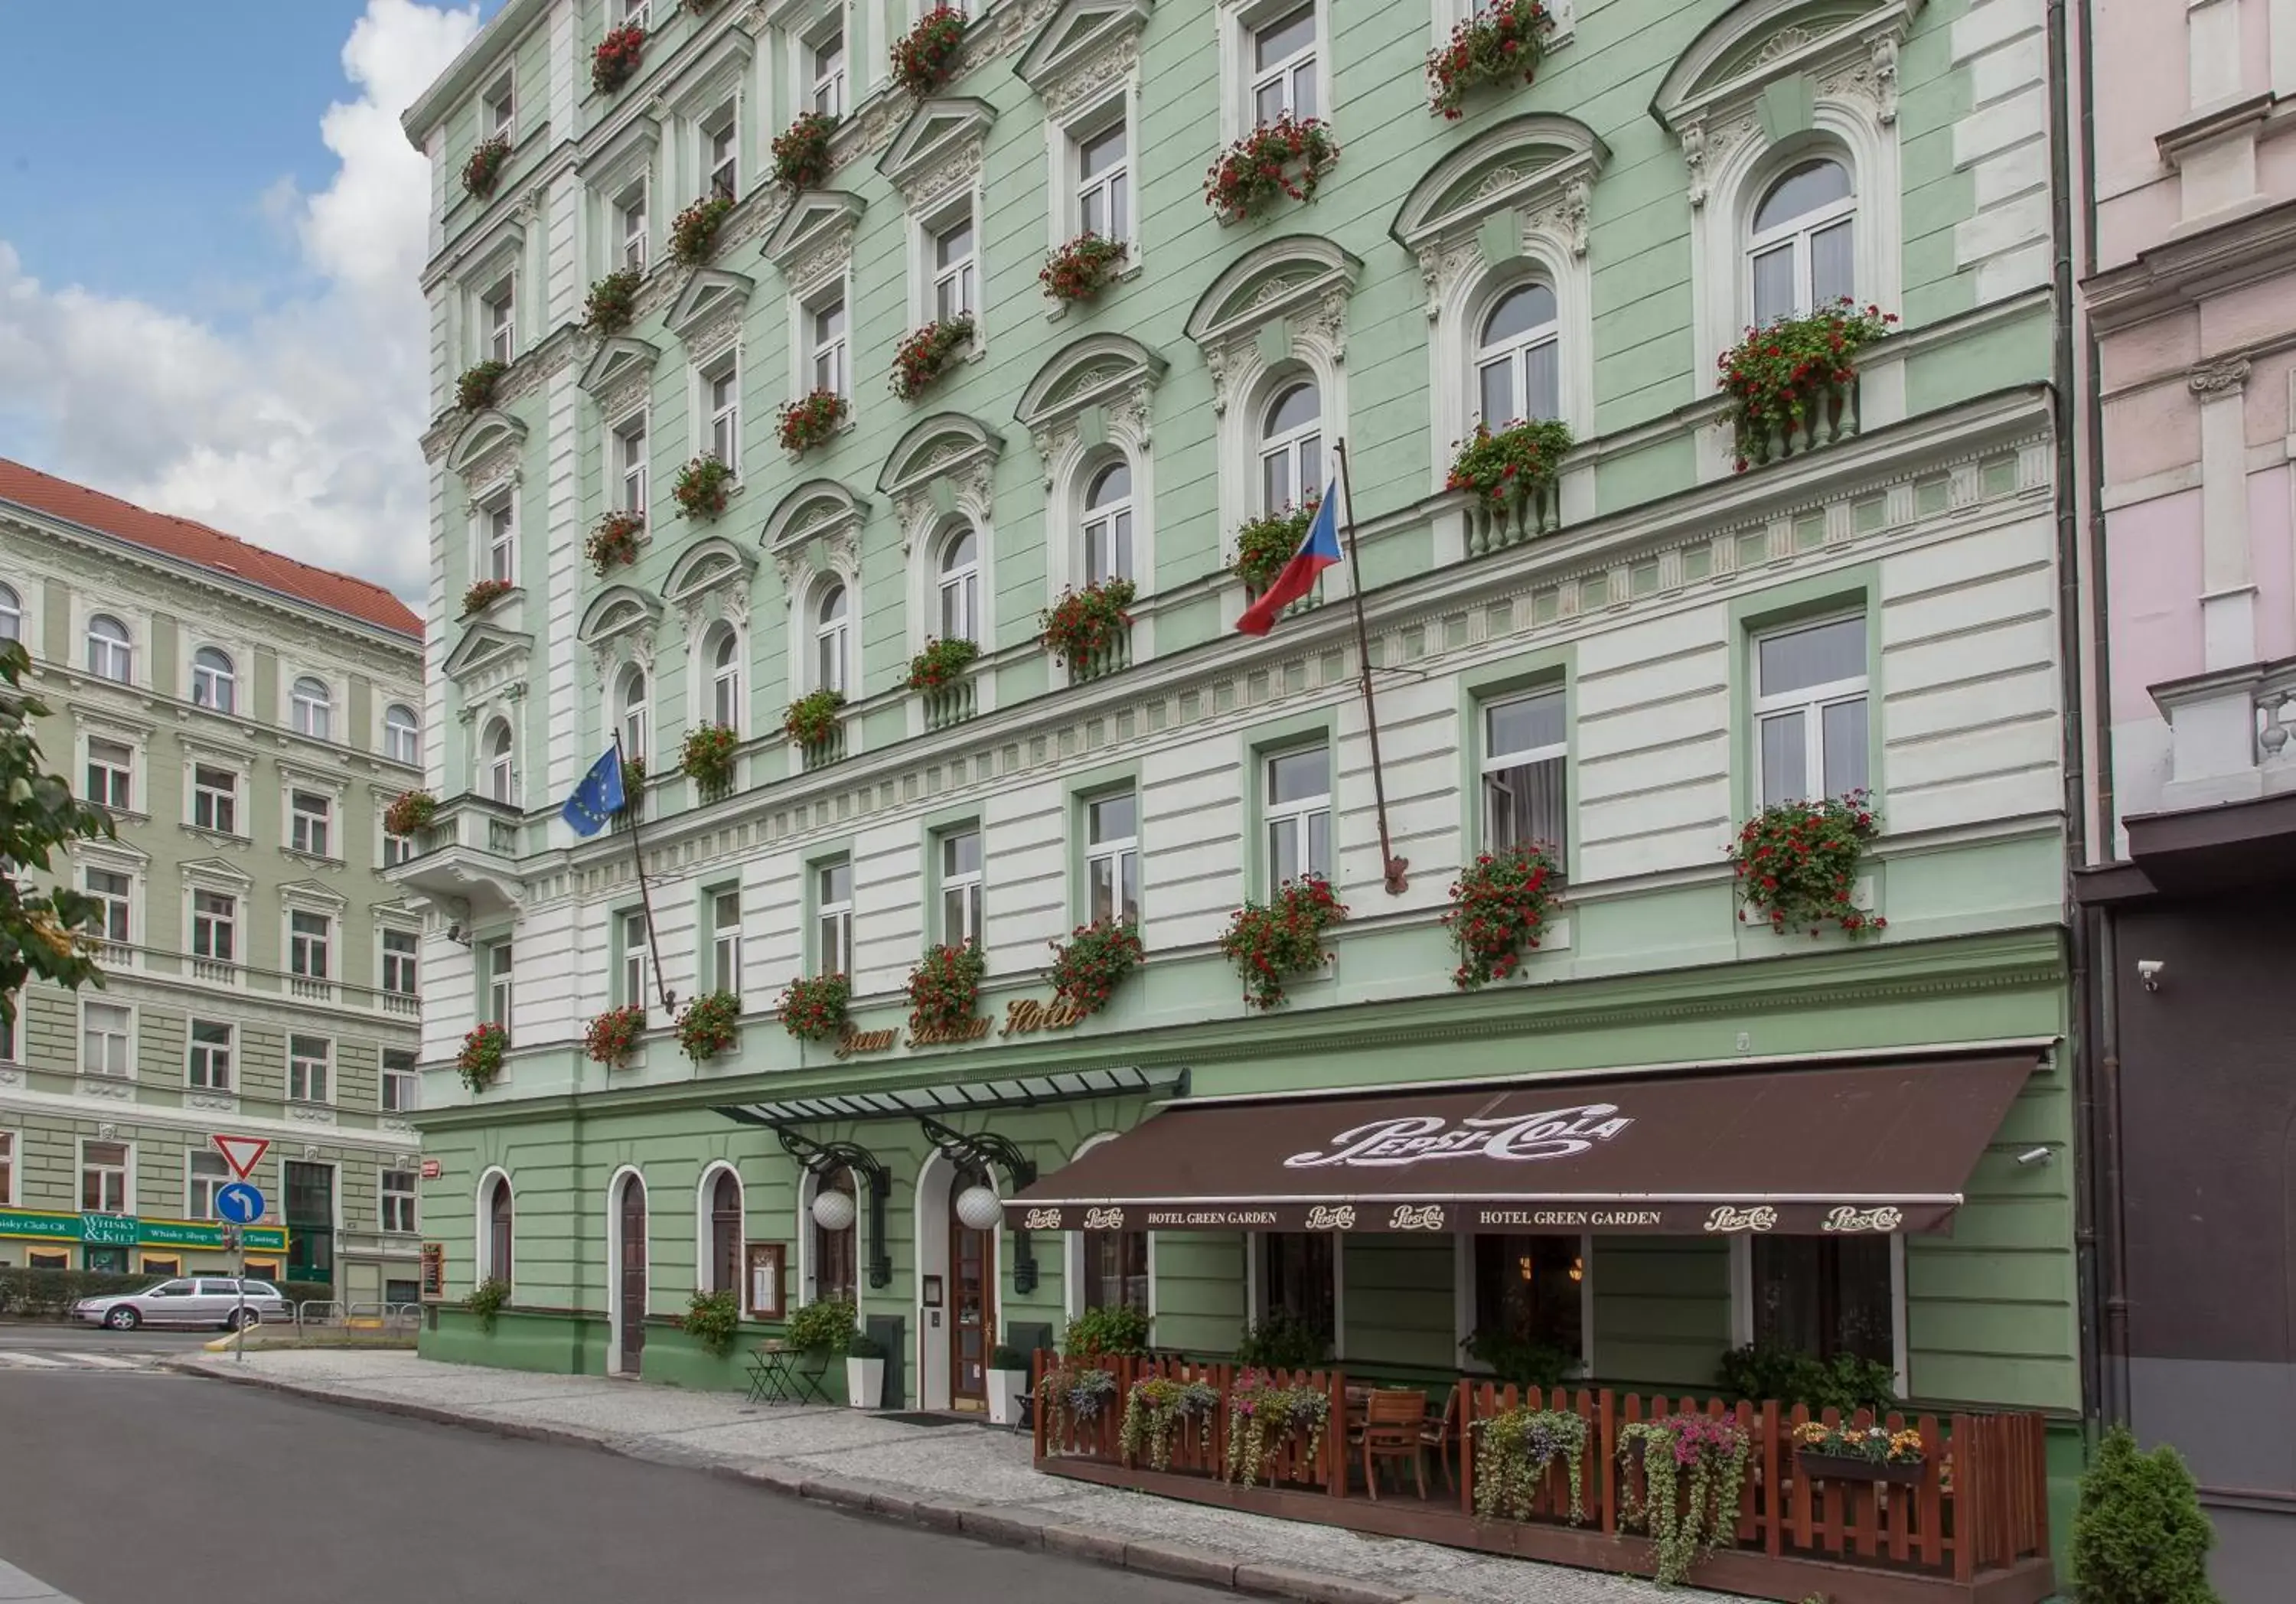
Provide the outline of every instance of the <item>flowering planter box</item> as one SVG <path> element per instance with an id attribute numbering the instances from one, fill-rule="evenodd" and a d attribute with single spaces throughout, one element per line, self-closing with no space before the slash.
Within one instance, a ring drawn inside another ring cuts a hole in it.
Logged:
<path id="1" fill-rule="evenodd" d="M 1798 1469 L 1805 1474 L 1816 1477 L 1913 1485 L 1922 1482 L 1927 1466 L 1922 1461 L 1873 1461 L 1859 1455 L 1824 1453 L 1799 1448 L 1794 1458 Z"/>

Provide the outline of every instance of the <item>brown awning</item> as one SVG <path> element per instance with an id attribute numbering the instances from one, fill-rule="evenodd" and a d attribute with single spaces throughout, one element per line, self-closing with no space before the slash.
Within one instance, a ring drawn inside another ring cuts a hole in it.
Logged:
<path id="1" fill-rule="evenodd" d="M 1181 1102 L 1032 1184 L 1005 1203 L 1009 1225 L 1033 1230 L 1164 1230 L 1594 1232 L 1697 1234 L 1935 1232 L 1946 1226 L 1971 1170 L 2038 1060 L 2024 1054 L 1601 1080 L 1562 1079 L 1329 1097 Z"/>

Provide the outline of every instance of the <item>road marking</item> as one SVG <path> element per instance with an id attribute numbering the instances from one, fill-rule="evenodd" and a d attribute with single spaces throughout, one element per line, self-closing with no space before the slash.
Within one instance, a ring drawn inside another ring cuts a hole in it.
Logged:
<path id="1" fill-rule="evenodd" d="M 62 1368 L 64 1361 L 19 1351 L 0 1351 L 0 1362 L 40 1368 Z"/>
<path id="2" fill-rule="evenodd" d="M 150 1361 L 148 1355 L 135 1358 L 121 1357 L 107 1354 L 77 1353 L 70 1355 L 71 1360 L 77 1363 L 107 1369 L 135 1369 Z"/>

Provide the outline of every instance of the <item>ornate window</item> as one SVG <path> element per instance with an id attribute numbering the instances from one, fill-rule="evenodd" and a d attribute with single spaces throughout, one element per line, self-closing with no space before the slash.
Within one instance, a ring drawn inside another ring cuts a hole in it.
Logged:
<path id="1" fill-rule="evenodd" d="M 515 277 L 506 274 L 481 297 L 481 309 L 484 320 L 484 358 L 507 364 L 515 359 Z"/>
<path id="2" fill-rule="evenodd" d="M 291 723 L 295 732 L 323 741 L 332 739 L 332 698 L 330 690 L 324 681 L 315 676 L 304 675 L 293 681 L 291 695 Z"/>
<path id="3" fill-rule="evenodd" d="M 1479 419 L 1496 430 L 1514 421 L 1558 418 L 1561 414 L 1558 300 L 1553 290 L 1541 282 L 1518 284 L 1502 293 L 1482 320 L 1475 361 Z"/>
<path id="4" fill-rule="evenodd" d="M 813 110 L 834 117 L 843 117 L 848 104 L 848 66 L 842 5 L 835 7 L 831 20 L 800 43 L 800 51 L 806 86 L 806 100 Z"/>
<path id="5" fill-rule="evenodd" d="M 1145 590 L 1154 572 L 1152 398 L 1165 366 L 1164 359 L 1126 335 L 1095 334 L 1078 340 L 1055 354 L 1029 383 L 1015 413 L 1041 459 L 1045 487 L 1061 533 L 1046 544 L 1047 596 L 1123 577 Z M 1147 651 L 1152 618 L 1137 618 L 1132 645 L 1136 659 Z"/>
<path id="6" fill-rule="evenodd" d="M 1258 446 L 1259 463 L 1259 508 L 1267 513 L 1298 503 L 1323 490 L 1322 465 L 1323 424 L 1320 392 L 1311 377 L 1282 385 L 1262 408 Z"/>
<path id="7" fill-rule="evenodd" d="M 513 739 L 508 720 L 497 717 L 487 725 L 481 742 L 482 782 L 487 797 L 498 803 L 510 804 L 515 802 L 515 779 L 512 755 Z"/>
<path id="8" fill-rule="evenodd" d="M 1856 295 L 1854 232 L 1857 202 L 1850 174 L 1841 162 L 1826 156 L 1796 164 L 1770 184 L 1753 213 L 1746 250 L 1752 322 L 1759 325 L 1782 316 L 1808 314 L 1819 306 Z"/>
<path id="9" fill-rule="evenodd" d="M 649 228 L 648 181 L 642 176 L 615 198 L 614 211 L 621 267 L 644 273 L 649 261 Z"/>
<path id="10" fill-rule="evenodd" d="M 721 623 L 714 626 L 705 639 L 704 652 L 710 676 L 710 705 L 712 722 L 738 732 L 743 727 L 743 706 L 741 641 L 738 632 L 729 624 Z"/>
<path id="11" fill-rule="evenodd" d="M 1111 121 L 1070 139 L 1075 177 L 1077 233 L 1091 233 L 1112 240 L 1129 241 L 1131 231 L 1131 181 L 1128 126 L 1120 114 Z"/>
<path id="12" fill-rule="evenodd" d="M 477 1267 L 480 1278 L 510 1283 L 513 1275 L 514 1215 L 512 1190 L 507 1176 L 496 1171 L 482 1187 L 486 1228 L 480 1239 L 480 1262 Z"/>
<path id="13" fill-rule="evenodd" d="M 14 642 L 22 639 L 22 607 L 18 593 L 11 586 L 0 584 L 0 641 Z"/>
<path id="14" fill-rule="evenodd" d="M 1117 578 L 1131 578 L 1134 573 L 1132 469 L 1128 460 L 1119 456 L 1094 471 L 1087 483 L 1084 501 L 1082 541 L 1084 575 L 1087 585 L 1098 585 Z"/>
<path id="15" fill-rule="evenodd" d="M 975 313 L 978 301 L 978 245 L 973 212 L 968 200 L 961 209 L 944 217 L 932 227 L 931 241 L 932 284 L 931 314 L 935 320 L 946 322 Z"/>
<path id="16" fill-rule="evenodd" d="M 615 693 L 615 724 L 625 759 L 647 760 L 651 752 L 646 673 L 636 664 L 626 666 L 617 677 Z"/>
<path id="17" fill-rule="evenodd" d="M 222 650 L 212 646 L 200 648 L 193 655 L 192 666 L 192 700 L 195 705 L 227 714 L 235 711 L 235 673 L 233 659 Z"/>
<path id="18" fill-rule="evenodd" d="M 701 375 L 701 397 L 707 424 L 707 453 L 739 475 L 740 468 L 741 412 L 740 405 L 740 379 L 737 359 L 730 354 Z"/>
<path id="19" fill-rule="evenodd" d="M 420 721 L 414 711 L 406 705 L 393 703 L 387 708 L 384 720 L 385 755 L 390 761 L 418 766 L 422 761 Z"/>
<path id="20" fill-rule="evenodd" d="M 811 689 L 848 692 L 850 642 L 849 609 L 846 587 L 841 583 L 832 582 L 824 588 L 816 607 Z"/>
<path id="21" fill-rule="evenodd" d="M 980 542 L 977 532 L 966 525 L 951 533 L 942 543 L 937 577 L 936 632 L 942 639 L 980 641 Z"/>
<path id="22" fill-rule="evenodd" d="M 111 615 L 97 614 L 88 621 L 86 638 L 87 671 L 100 677 L 126 683 L 132 678 L 133 641 L 125 625 Z"/>
<path id="23" fill-rule="evenodd" d="M 620 482 L 620 506 L 626 510 L 644 513 L 648 506 L 648 449 L 646 416 L 642 411 L 614 428 L 614 465 Z"/>
<path id="24" fill-rule="evenodd" d="M 807 357 L 810 388 L 845 396 L 849 388 L 847 307 L 841 291 L 804 309 Z"/>
<path id="25" fill-rule="evenodd" d="M 714 1293 L 741 1293 L 742 1274 L 743 1198 L 742 1184 L 731 1167 L 718 1168 L 710 1186 L 708 1203 L 708 1251 L 706 1256 L 706 1289 Z"/>
<path id="26" fill-rule="evenodd" d="M 739 196 L 739 114 L 737 102 L 729 102 L 720 108 L 701 128 L 701 156 L 708 176 L 708 191 L 712 196 L 731 201 Z"/>

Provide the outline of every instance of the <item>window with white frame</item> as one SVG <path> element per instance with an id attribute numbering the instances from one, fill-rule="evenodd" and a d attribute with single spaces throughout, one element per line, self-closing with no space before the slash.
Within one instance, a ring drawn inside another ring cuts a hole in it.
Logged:
<path id="1" fill-rule="evenodd" d="M 506 274 L 481 297 L 481 307 L 485 359 L 508 364 L 515 359 L 515 277 Z"/>
<path id="2" fill-rule="evenodd" d="M 0 641 L 19 642 L 22 637 L 22 605 L 18 592 L 12 586 L 0 584 Z"/>
<path id="3" fill-rule="evenodd" d="M 130 811 L 135 749 L 127 743 L 91 737 L 86 743 L 86 799 L 112 812 Z"/>
<path id="4" fill-rule="evenodd" d="M 236 921 L 238 899 L 233 894 L 201 888 L 193 890 L 192 900 L 192 948 L 194 958 L 219 963 L 236 962 Z"/>
<path id="5" fill-rule="evenodd" d="M 1264 816 L 1267 853 L 1267 885 L 1271 893 L 1284 882 L 1309 875 L 1328 879 L 1332 872 L 1330 753 L 1326 746 L 1318 745 L 1274 753 L 1264 759 L 1265 790 Z"/>
<path id="6" fill-rule="evenodd" d="M 226 714 L 235 711 L 236 680 L 233 659 L 219 648 L 209 646 L 195 651 L 192 664 L 192 700 L 194 705 Z"/>
<path id="7" fill-rule="evenodd" d="M 1131 228 L 1131 184 L 1128 128 L 1119 105 L 1113 121 L 1086 125 L 1086 130 L 1070 135 L 1078 233 L 1092 233 L 1113 241 L 1128 241 Z"/>
<path id="8" fill-rule="evenodd" d="M 939 837 L 939 870 L 941 900 L 941 941 L 952 945 L 983 941 L 984 873 L 982 835 L 977 823 L 945 831 Z"/>
<path id="9" fill-rule="evenodd" d="M 1866 618 L 1861 613 L 1758 635 L 1754 642 L 1756 684 L 1755 711 L 1760 801 L 1765 806 L 1842 795 L 1866 788 L 1868 767 L 1867 653 Z"/>
<path id="10" fill-rule="evenodd" d="M 326 1036 L 293 1033 L 290 1035 L 288 1096 L 291 1101 L 316 1103 L 329 1101 L 332 1042 Z"/>
<path id="11" fill-rule="evenodd" d="M 482 766 L 487 796 L 497 803 L 511 804 L 515 801 L 515 778 L 512 759 L 512 739 L 511 728 L 506 719 L 496 718 L 488 724 L 482 741 Z"/>
<path id="12" fill-rule="evenodd" d="M 85 1213 L 125 1214 L 128 1207 L 128 1145 L 115 1142 L 85 1142 L 81 1148 L 80 1208 Z"/>
<path id="13" fill-rule="evenodd" d="M 1752 217 L 1746 249 L 1752 321 L 1759 325 L 1782 316 L 1806 315 L 1830 302 L 1856 295 L 1854 245 L 1856 200 L 1849 170 L 1842 161 L 1828 157 L 1803 161 L 1777 178 L 1766 191 Z"/>
<path id="14" fill-rule="evenodd" d="M 947 535 L 942 543 L 937 573 L 937 618 L 940 638 L 950 640 L 980 641 L 980 542 L 976 532 L 969 525 Z"/>
<path id="15" fill-rule="evenodd" d="M 1485 846 L 1491 851 L 1538 845 L 1548 849 L 1560 867 L 1567 844 L 1567 751 L 1565 692 L 1556 689 L 1492 700 L 1483 706 L 1482 798 Z"/>
<path id="16" fill-rule="evenodd" d="M 1091 472 L 1084 495 L 1082 545 L 1083 566 L 1087 585 L 1099 586 L 1111 580 L 1133 577 L 1133 479 L 1130 462 L 1120 456 Z"/>
<path id="17" fill-rule="evenodd" d="M 123 1078 L 132 1074 L 131 1053 L 133 1016 L 129 1007 L 91 1000 L 83 1002 L 81 1069 L 84 1074 Z"/>
<path id="18" fill-rule="evenodd" d="M 125 945 L 130 941 L 133 883 L 130 874 L 90 866 L 83 871 L 83 887 L 86 895 L 98 905 L 94 934 L 105 942 Z"/>
<path id="19" fill-rule="evenodd" d="M 394 928 L 385 928 L 381 934 L 382 989 L 386 992 L 412 996 L 419 994 L 419 937 L 415 932 Z"/>
<path id="20" fill-rule="evenodd" d="M 385 1169 L 380 1174 L 381 1227 L 386 1232 L 413 1235 L 417 1230 L 417 1177 L 415 1172 L 398 1169 Z"/>
<path id="21" fill-rule="evenodd" d="M 972 210 L 969 198 L 960 210 L 941 217 L 929 230 L 932 283 L 931 306 L 933 319 L 944 323 L 972 315 L 977 308 L 978 282 L 977 242 Z"/>
<path id="22" fill-rule="evenodd" d="M 849 609 L 845 585 L 833 583 L 824 590 L 816 610 L 813 689 L 842 692 L 847 688 L 849 635 Z"/>
<path id="23" fill-rule="evenodd" d="M 227 1165 L 219 1154 L 202 1149 L 190 1149 L 186 1154 L 186 1217 L 194 1220 L 215 1220 L 219 1218 L 215 1205 L 215 1193 L 234 1179 Z"/>
<path id="24" fill-rule="evenodd" d="M 711 894 L 712 981 L 715 988 L 739 998 L 742 989 L 742 919 L 741 896 L 738 889 L 725 889 Z"/>
<path id="25" fill-rule="evenodd" d="M 614 426 L 615 470 L 620 480 L 619 505 L 625 510 L 644 514 L 648 506 L 648 456 L 647 418 L 643 411 Z"/>
<path id="26" fill-rule="evenodd" d="M 614 207 L 619 263 L 624 269 L 644 272 L 648 263 L 650 238 L 648 195 L 649 184 L 643 176 L 616 197 Z"/>
<path id="27" fill-rule="evenodd" d="M 739 198 L 739 127 L 737 105 L 728 102 L 703 125 L 701 132 L 702 155 L 709 194 L 730 201 Z"/>
<path id="28" fill-rule="evenodd" d="M 413 839 L 407 836 L 394 834 L 386 830 L 382 834 L 381 862 L 381 867 L 386 870 L 398 866 L 408 861 L 414 855 Z"/>
<path id="29" fill-rule="evenodd" d="M 740 471 L 741 418 L 739 375 L 735 358 L 730 354 L 701 375 L 701 397 L 707 429 L 707 453 L 738 475 Z"/>
<path id="30" fill-rule="evenodd" d="M 193 1019 L 190 1023 L 187 1076 L 190 1087 L 217 1092 L 231 1090 L 234 1027 L 228 1022 Z"/>
<path id="31" fill-rule="evenodd" d="M 237 771 L 202 764 L 193 765 L 193 821 L 194 827 L 226 835 L 236 834 Z"/>
<path id="32" fill-rule="evenodd" d="M 332 798 L 321 793 L 297 789 L 291 792 L 291 822 L 290 846 L 292 850 L 324 859 L 332 855 Z"/>
<path id="33" fill-rule="evenodd" d="M 1322 421 L 1319 388 L 1313 379 L 1300 379 L 1284 385 L 1267 401 L 1261 413 L 1258 446 L 1261 511 L 1272 515 L 1320 495 L 1322 489 Z"/>
<path id="34" fill-rule="evenodd" d="M 634 664 L 625 666 L 617 678 L 615 699 L 616 727 L 624 760 L 645 760 L 650 753 L 650 725 L 646 675 L 643 668 Z"/>
<path id="35" fill-rule="evenodd" d="M 814 111 L 840 118 L 846 112 L 848 76 L 846 45 L 841 4 L 826 25 L 804 39 L 800 49 L 806 84 L 806 100 Z"/>
<path id="36" fill-rule="evenodd" d="M 846 302 L 841 293 L 808 307 L 804 313 L 808 371 L 812 389 L 842 396 L 847 393 L 849 377 L 847 315 Z"/>
<path id="37" fill-rule="evenodd" d="M 650 0 L 616 0 L 616 9 L 619 26 L 647 27 L 650 18 Z"/>
<path id="38" fill-rule="evenodd" d="M 513 74 L 506 71 L 486 92 L 483 98 L 483 119 L 488 136 L 511 137 L 515 123 L 515 89 Z"/>
<path id="39" fill-rule="evenodd" d="M 1128 790 L 1090 799 L 1086 804 L 1086 867 L 1087 917 L 1091 921 L 1136 921 L 1138 917 L 1139 878 L 1138 803 L 1136 791 Z"/>
<path id="40" fill-rule="evenodd" d="M 849 861 L 841 859 L 815 866 L 817 973 L 851 974 L 853 962 L 853 870 Z"/>
<path id="41" fill-rule="evenodd" d="M 619 917 L 619 945 L 621 951 L 621 1001 L 624 1005 L 645 1006 L 649 996 L 649 968 L 651 953 L 646 915 L 642 908 L 624 912 Z"/>
<path id="42" fill-rule="evenodd" d="M 422 760 L 420 719 L 413 709 L 406 705 L 394 703 L 388 707 L 384 719 L 384 746 L 386 757 L 392 761 L 411 765 L 419 765 Z"/>
<path id="43" fill-rule="evenodd" d="M 709 704 L 713 723 L 738 732 L 743 727 L 742 667 L 740 634 L 732 625 L 722 622 L 713 627 L 705 642 L 705 659 L 709 675 Z"/>
<path id="44" fill-rule="evenodd" d="M 290 973 L 301 979 L 325 980 L 330 973 L 330 951 L 332 921 L 324 912 L 298 909 L 290 912 Z"/>
<path id="45" fill-rule="evenodd" d="M 513 998 L 513 976 L 514 947 L 511 941 L 498 941 L 489 945 L 485 952 L 485 970 L 488 979 L 488 1018 L 507 1032 L 511 1020 Z"/>
<path id="46" fill-rule="evenodd" d="M 131 680 L 133 657 L 132 638 L 126 626 L 111 615 L 98 614 L 90 618 L 86 630 L 86 664 L 88 672 L 102 678 L 125 683 Z"/>
<path id="47" fill-rule="evenodd" d="M 332 739 L 332 693 L 326 683 L 316 676 L 299 676 L 293 683 L 291 694 L 291 725 L 295 732 L 322 741 Z"/>
<path id="48" fill-rule="evenodd" d="M 1317 23 L 1315 6 L 1312 3 L 1250 29 L 1250 101 L 1252 120 L 1261 127 L 1273 124 L 1287 114 L 1298 121 L 1318 116 L 1316 81 Z"/>
<path id="49" fill-rule="evenodd" d="M 1552 419 L 1560 415 L 1559 309 L 1554 291 L 1543 283 L 1525 283 L 1506 291 L 1484 316 L 1475 356 L 1480 420 L 1496 430 L 1516 421 Z"/>
<path id="50" fill-rule="evenodd" d="M 513 497 L 507 494 L 482 508 L 481 516 L 484 526 L 482 577 L 504 584 L 516 584 L 517 575 L 516 540 L 516 512 Z"/>
<path id="51" fill-rule="evenodd" d="M 383 1049 L 381 1060 L 381 1109 L 385 1112 L 406 1113 L 415 1111 L 420 1107 L 420 1083 L 416 1053 L 400 1049 Z"/>

